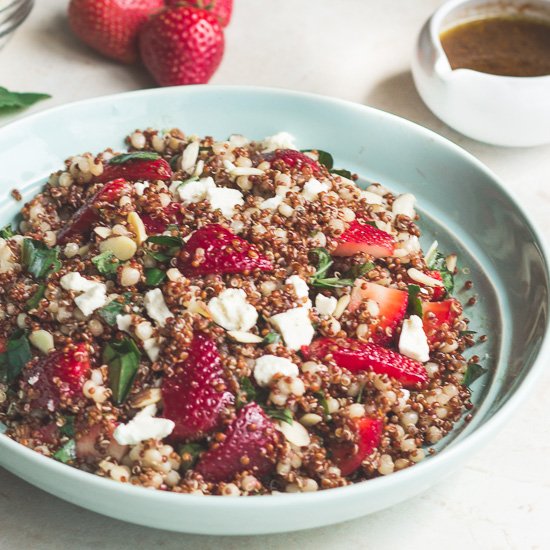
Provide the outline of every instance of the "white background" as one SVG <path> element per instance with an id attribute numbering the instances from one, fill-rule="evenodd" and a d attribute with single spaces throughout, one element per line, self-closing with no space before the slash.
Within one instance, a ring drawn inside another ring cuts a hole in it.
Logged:
<path id="1" fill-rule="evenodd" d="M 0 549 L 146 548 L 309 549 L 339 548 L 392 549 L 430 548 L 459 549 L 550 548 L 550 453 L 548 399 L 550 372 L 540 382 L 540 387 L 503 431 L 461 469 L 427 493 L 411 501 L 359 520 L 322 529 L 285 535 L 227 538 L 205 537 L 168 533 L 121 523 L 75 507 L 38 490 L 0 469 Z M 491 147 L 469 140 L 449 129 L 426 109 L 415 90 L 408 66 L 417 33 L 425 20 L 441 2 L 428 0 L 236 0 L 234 19 L 226 34 L 226 55 L 212 83 L 273 86 L 331 95 L 387 110 L 429 127 L 472 152 L 500 176 L 512 194 L 521 202 L 546 236 L 550 238 L 550 147 L 507 149 Z M 125 68 L 98 56 L 71 37 L 65 18 L 66 0 L 39 0 L 30 18 L 0 54 L 0 85 L 16 90 L 49 92 L 54 98 L 31 109 L 35 111 L 74 100 L 153 86 L 152 82 L 141 68 Z M 11 119 L 0 116 L 0 125 Z"/>

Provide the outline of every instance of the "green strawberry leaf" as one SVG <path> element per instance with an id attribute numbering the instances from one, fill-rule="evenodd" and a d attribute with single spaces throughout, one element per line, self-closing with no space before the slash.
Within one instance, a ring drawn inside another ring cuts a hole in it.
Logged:
<path id="1" fill-rule="evenodd" d="M 113 165 L 117 165 L 124 164 L 136 160 L 157 160 L 161 158 L 159 154 L 154 152 L 146 151 L 140 151 L 138 152 L 134 152 L 121 154 L 114 157 L 109 160 L 109 164 Z"/>
<path id="2" fill-rule="evenodd" d="M 4 87 L 0 87 L 0 112 L 5 110 L 20 109 L 26 108 L 31 106 L 37 102 L 51 97 L 50 95 L 41 93 L 28 93 L 14 92 L 10 91 Z"/>

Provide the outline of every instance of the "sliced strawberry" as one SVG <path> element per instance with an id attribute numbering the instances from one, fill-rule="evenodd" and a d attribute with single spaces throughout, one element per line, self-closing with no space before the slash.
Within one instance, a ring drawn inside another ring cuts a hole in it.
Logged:
<path id="1" fill-rule="evenodd" d="M 127 181 L 123 179 L 116 179 L 107 183 L 76 211 L 72 217 L 60 231 L 57 237 L 57 243 L 62 245 L 66 243 L 76 236 L 90 234 L 93 225 L 99 220 L 99 207 L 100 203 L 113 203 L 119 199 L 128 187 Z"/>
<path id="2" fill-rule="evenodd" d="M 378 323 L 374 325 L 370 335 L 376 343 L 387 344 L 392 341 L 395 329 L 402 321 L 406 312 L 408 301 L 408 292 L 401 290 L 390 288 L 374 283 L 370 283 L 363 279 L 357 279 L 351 294 L 351 299 L 348 309 L 351 312 L 357 309 L 362 301 L 371 300 L 377 303 L 379 308 L 379 317 Z"/>
<path id="3" fill-rule="evenodd" d="M 354 339 L 346 338 L 333 339 L 329 338 L 322 338 L 315 341 L 309 346 L 302 347 L 302 353 L 306 359 L 324 359 L 328 354 L 332 354 L 333 359 L 338 366 L 347 369 L 352 372 L 370 370 L 378 374 L 385 374 L 395 379 L 407 387 L 413 387 L 417 384 L 425 384 L 428 380 L 428 375 L 423 364 L 391 350 L 373 343 L 364 343 Z"/>
<path id="4" fill-rule="evenodd" d="M 183 219 L 183 215 L 181 212 L 181 204 L 173 202 L 163 209 L 162 217 L 153 217 L 149 214 L 141 214 L 141 218 L 146 229 L 148 235 L 157 235 L 163 233 L 167 228 L 169 224 L 180 224 Z"/>
<path id="5" fill-rule="evenodd" d="M 393 254 L 395 246 L 395 240 L 393 236 L 388 233 L 368 224 L 364 224 L 354 220 L 343 234 L 338 239 L 339 243 L 336 249 L 333 253 L 334 256 L 351 256 L 358 253 L 366 253 L 377 258 L 387 257 Z"/>
<path id="6" fill-rule="evenodd" d="M 172 438 L 176 440 L 192 440 L 200 438 L 218 428 L 222 420 L 221 416 L 226 406 L 233 403 L 234 397 L 227 389 L 227 384 L 216 344 L 211 338 L 199 333 L 194 336 L 189 353 L 188 359 L 183 363 L 176 366 L 176 372 L 173 376 L 165 378 L 161 387 L 164 404 L 163 416 L 175 422 L 175 427 L 172 433 Z"/>
<path id="7" fill-rule="evenodd" d="M 258 477 L 266 476 L 274 469 L 277 458 L 277 447 L 281 439 L 280 433 L 275 427 L 273 423 L 256 403 L 252 402 L 240 409 L 236 418 L 228 428 L 222 441 L 214 443 L 211 448 L 202 455 L 195 469 L 206 480 L 211 482 L 230 481 L 240 472 L 249 471 Z"/>
<path id="8" fill-rule="evenodd" d="M 91 463 L 109 456 L 119 461 L 123 458 L 129 448 L 119 444 L 113 437 L 115 425 L 111 423 L 104 424 L 95 424 L 92 426 L 84 426 L 80 429 L 77 428 L 75 437 L 77 458 L 83 461 Z M 99 445 L 100 441 L 106 440 L 110 441 L 109 446 Z"/>
<path id="9" fill-rule="evenodd" d="M 422 304 L 423 312 L 423 327 L 430 344 L 434 343 L 445 337 L 445 333 L 453 324 L 460 314 L 461 310 L 460 305 L 457 300 L 451 299 L 438 302 L 425 302 Z"/>
<path id="10" fill-rule="evenodd" d="M 58 426 L 52 422 L 40 427 L 34 432 L 33 431 L 32 437 L 38 441 L 45 444 L 52 445 L 58 442 L 60 434 Z"/>
<path id="11" fill-rule="evenodd" d="M 31 407 L 35 409 L 45 408 L 52 413 L 63 402 L 77 400 L 83 396 L 82 389 L 90 371 L 90 359 L 87 346 L 83 343 L 68 345 L 64 350 L 50 353 L 26 370 L 23 378 L 25 385 L 29 388 L 28 392 L 31 396 Z"/>
<path id="12" fill-rule="evenodd" d="M 296 168 L 301 170 L 303 167 L 308 166 L 315 174 L 321 172 L 321 167 L 318 162 L 301 152 L 296 150 L 288 149 L 276 149 L 278 150 L 263 154 L 263 158 L 269 162 L 282 161 L 287 166 L 291 168 Z"/>
<path id="13" fill-rule="evenodd" d="M 352 442 L 333 444 L 331 447 L 333 462 L 340 468 L 342 476 L 347 476 L 353 473 L 360 467 L 362 462 L 379 446 L 382 435 L 384 426 L 383 422 L 380 418 L 364 417 L 354 421 L 356 433 L 356 440 Z"/>
<path id="14" fill-rule="evenodd" d="M 109 163 L 105 166 L 102 174 L 94 178 L 94 182 L 107 182 L 115 179 L 122 178 L 129 182 L 144 181 L 169 180 L 173 174 L 171 167 L 167 161 L 160 157 L 157 159 L 143 159 L 137 158 L 120 163 L 113 164 Z"/>
<path id="15" fill-rule="evenodd" d="M 187 276 L 197 276 L 215 273 L 219 274 L 228 273 L 247 273 L 257 269 L 264 271 L 269 271 L 273 269 L 271 261 L 260 253 L 255 246 L 222 226 L 218 224 L 210 224 L 194 232 L 181 252 L 178 258 L 178 268 Z"/>

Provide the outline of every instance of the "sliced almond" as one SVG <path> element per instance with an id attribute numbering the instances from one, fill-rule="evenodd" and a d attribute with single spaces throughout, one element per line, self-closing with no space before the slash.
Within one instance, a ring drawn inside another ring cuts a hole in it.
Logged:
<path id="1" fill-rule="evenodd" d="M 133 239 L 126 236 L 119 236 L 115 237 L 112 237 L 105 240 L 100 243 L 100 252 L 111 251 L 120 261 L 126 261 L 133 257 L 137 250 L 137 246 Z"/>
<path id="2" fill-rule="evenodd" d="M 32 345 L 38 349 L 43 353 L 46 354 L 55 349 L 54 346 L 54 339 L 51 333 L 45 330 L 37 330 L 30 333 L 29 340 Z"/>
<path id="3" fill-rule="evenodd" d="M 290 443 L 298 447 L 304 447 L 310 445 L 310 437 L 308 432 L 304 426 L 298 422 L 293 421 L 292 424 L 282 421 L 278 421 L 276 424 L 277 429 L 281 432 Z"/>
<path id="4" fill-rule="evenodd" d="M 138 245 L 140 245 L 147 240 L 148 236 L 143 222 L 139 215 L 135 212 L 130 212 L 127 218 L 128 224 L 135 236 L 135 240 Z"/>
<path id="5" fill-rule="evenodd" d="M 415 268 L 411 268 L 407 270 L 407 273 L 411 279 L 424 285 L 432 287 L 442 287 L 444 286 L 442 282 L 434 278 L 429 276 Z"/>
<path id="6" fill-rule="evenodd" d="M 243 343 L 259 343 L 263 341 L 263 338 L 257 335 L 253 334 L 249 332 L 241 331 L 228 331 L 228 335 L 232 338 L 238 342 Z"/>

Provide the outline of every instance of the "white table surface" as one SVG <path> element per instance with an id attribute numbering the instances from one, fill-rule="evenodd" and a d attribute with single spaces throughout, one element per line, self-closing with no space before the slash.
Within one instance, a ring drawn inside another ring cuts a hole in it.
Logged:
<path id="1" fill-rule="evenodd" d="M 226 538 L 177 534 L 130 525 L 83 510 L 47 494 L 0 469 L 0 549 L 154 548 L 300 549 L 348 548 L 383 549 L 426 547 L 452 549 L 537 549 L 550 548 L 550 535 L 547 528 L 550 517 L 550 427 L 546 403 L 550 371 L 540 380 L 540 386 L 501 433 L 457 472 L 424 495 L 400 505 L 368 517 L 332 527 L 283 535 Z M 415 90 L 408 66 L 417 32 L 424 21 L 441 2 L 430 0 L 237 0 L 233 22 L 227 31 L 226 55 L 212 83 L 273 86 L 331 95 L 387 110 L 426 126 L 447 137 L 477 156 L 499 175 L 512 194 L 521 202 L 545 234 L 550 239 L 550 146 L 527 149 L 505 149 L 479 144 L 454 132 L 428 112 Z M 30 109 L 27 113 L 78 99 L 153 86 L 151 79 L 138 67 L 129 69 L 99 57 L 72 37 L 65 21 L 66 0 L 38 0 L 34 12 L 0 55 L 0 85 L 16 90 L 49 92 L 54 98 Z M 0 117 L 0 126 L 14 117 Z"/>

